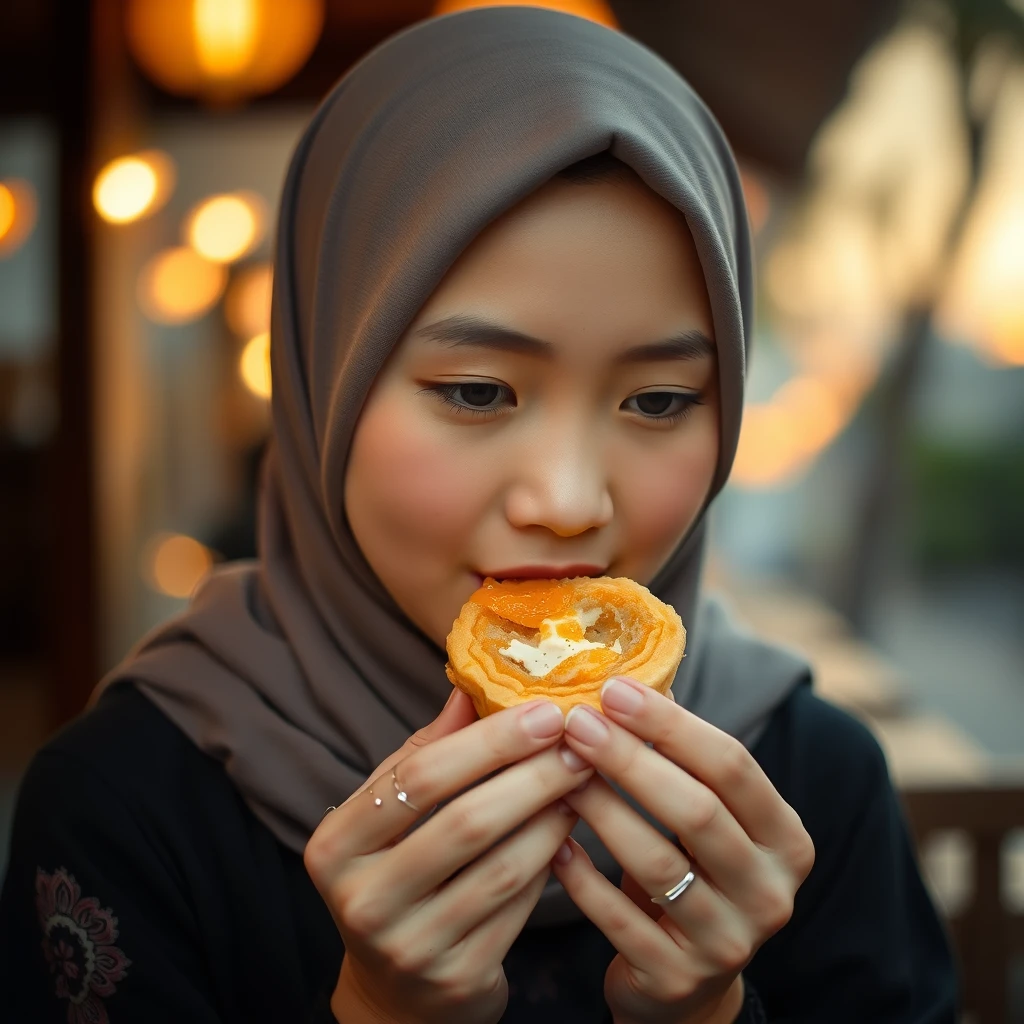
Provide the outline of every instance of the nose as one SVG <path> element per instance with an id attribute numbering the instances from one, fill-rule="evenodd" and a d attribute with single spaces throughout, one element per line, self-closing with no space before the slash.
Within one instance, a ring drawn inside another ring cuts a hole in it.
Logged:
<path id="1" fill-rule="evenodd" d="M 540 525 L 561 537 L 572 537 L 609 524 L 613 515 L 613 503 L 601 445 L 581 430 L 552 432 L 524 451 L 506 495 L 506 517 L 511 525 L 521 529 Z"/>

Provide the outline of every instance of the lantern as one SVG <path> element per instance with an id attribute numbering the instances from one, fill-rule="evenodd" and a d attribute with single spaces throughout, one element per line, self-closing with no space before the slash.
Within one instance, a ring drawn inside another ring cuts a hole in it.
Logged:
<path id="1" fill-rule="evenodd" d="M 146 74 L 168 92 L 229 103 L 272 91 L 292 77 L 308 59 L 320 35 L 324 20 L 324 0 L 131 0 L 127 9 L 127 38 L 133 55 Z"/>
<path id="2" fill-rule="evenodd" d="M 619 28 L 617 20 L 609 4 L 603 0 L 525 0 L 519 3 L 510 3 L 506 0 L 439 0 L 434 9 L 434 15 L 441 15 L 467 9 L 500 6 L 528 6 L 546 8 L 576 15 L 614 29 Z"/>

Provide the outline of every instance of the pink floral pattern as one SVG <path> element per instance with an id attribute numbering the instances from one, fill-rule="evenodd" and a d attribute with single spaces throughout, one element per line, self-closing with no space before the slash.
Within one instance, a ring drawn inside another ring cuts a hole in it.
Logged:
<path id="1" fill-rule="evenodd" d="M 104 1001 L 116 991 L 115 983 L 123 979 L 131 962 L 114 943 L 118 936 L 117 919 L 109 908 L 103 910 L 95 897 L 82 898 L 80 886 L 63 866 L 50 875 L 38 866 L 36 874 L 36 910 L 43 934 L 42 949 L 55 983 L 55 993 L 58 998 L 68 1000 L 67 1024 L 111 1024 Z"/>

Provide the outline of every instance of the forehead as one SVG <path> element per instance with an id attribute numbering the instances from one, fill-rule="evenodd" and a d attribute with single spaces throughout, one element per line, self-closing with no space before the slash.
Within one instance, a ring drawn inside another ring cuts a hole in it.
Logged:
<path id="1" fill-rule="evenodd" d="M 683 215 L 634 176 L 585 183 L 552 180 L 488 226 L 462 253 L 414 320 L 411 334 L 438 320 L 469 316 L 503 323 L 525 334 L 556 341 L 560 335 L 586 330 L 592 335 L 627 335 L 634 340 L 650 340 L 691 328 L 713 337 L 705 279 Z"/>

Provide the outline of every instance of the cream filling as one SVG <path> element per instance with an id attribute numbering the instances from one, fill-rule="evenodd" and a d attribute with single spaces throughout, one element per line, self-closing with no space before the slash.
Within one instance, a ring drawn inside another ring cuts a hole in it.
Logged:
<path id="1" fill-rule="evenodd" d="M 577 611 L 574 615 L 561 618 L 544 619 L 541 624 L 539 642 L 534 646 L 513 637 L 508 647 L 500 650 L 501 654 L 518 663 L 532 676 L 543 677 L 562 662 L 582 651 L 598 648 L 606 648 L 605 644 L 584 639 L 575 640 L 559 635 L 558 626 L 562 623 L 575 621 L 585 630 L 595 624 L 601 613 L 600 607 L 586 612 Z M 618 654 L 622 654 L 619 637 L 609 649 Z"/>

